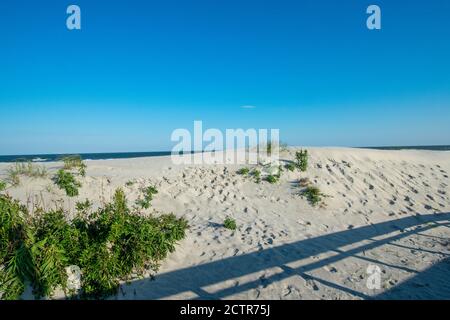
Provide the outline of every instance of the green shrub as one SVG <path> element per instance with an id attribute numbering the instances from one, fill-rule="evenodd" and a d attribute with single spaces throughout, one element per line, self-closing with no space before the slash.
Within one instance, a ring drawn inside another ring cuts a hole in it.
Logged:
<path id="1" fill-rule="evenodd" d="M 224 221 L 224 227 L 231 230 L 235 230 L 237 228 L 236 221 L 233 219 L 229 217 L 227 217 Z"/>
<path id="2" fill-rule="evenodd" d="M 157 194 L 158 192 L 156 188 L 152 186 L 151 186 L 144 188 L 142 191 L 142 197 L 137 200 L 136 199 L 136 204 L 142 208 L 143 209 L 148 209 L 150 206 L 153 199 L 153 195 Z"/>
<path id="3" fill-rule="evenodd" d="M 250 170 L 249 168 L 245 167 L 240 169 L 237 171 L 237 174 L 241 175 L 245 175 L 249 174 Z"/>
<path id="4" fill-rule="evenodd" d="M 71 265 L 77 265 L 81 270 L 81 298 L 102 298 L 117 292 L 120 280 L 131 280 L 135 275 L 142 276 L 145 271 L 157 272 L 160 261 L 166 257 L 168 253 L 174 250 L 175 243 L 184 238 L 187 225 L 186 220 L 177 218 L 172 214 L 167 214 L 156 217 L 144 217 L 127 209 L 125 194 L 119 189 L 115 194 L 112 202 L 93 212 L 87 210 L 82 214 L 78 214 L 71 222 L 66 219 L 66 213 L 61 210 L 45 212 L 41 209 L 35 217 L 30 218 L 25 207 L 9 197 L 0 194 L 0 299 L 19 299 L 24 290 L 26 281 L 33 285 L 33 291 L 36 297 L 51 296 L 57 286 L 66 291 L 67 274 L 65 268 Z"/>
<path id="5" fill-rule="evenodd" d="M 20 176 L 26 176 L 32 178 L 43 178 L 47 177 L 47 169 L 43 166 L 39 166 L 34 164 L 30 161 L 20 161 L 15 163 L 7 169 L 8 182 L 13 186 L 18 186 L 20 183 Z"/>
<path id="6" fill-rule="evenodd" d="M 61 189 L 64 189 L 66 193 L 69 197 L 73 197 L 78 195 L 79 193 L 78 188 L 82 187 L 81 186 L 81 183 L 76 180 L 73 174 L 62 169 L 59 169 L 54 179 L 55 184 Z"/>
<path id="7" fill-rule="evenodd" d="M 285 167 L 288 171 L 292 171 L 291 172 L 295 170 L 296 166 L 292 163 L 287 163 L 285 166 Z"/>
<path id="8" fill-rule="evenodd" d="M 303 190 L 301 194 L 306 197 L 310 204 L 314 206 L 320 202 L 321 202 L 322 198 L 324 195 L 320 190 L 318 187 L 312 186 L 308 186 Z"/>
<path id="9" fill-rule="evenodd" d="M 79 174 L 84 177 L 86 174 L 86 165 L 83 161 L 81 156 L 79 155 L 68 155 L 70 156 L 65 156 L 60 159 L 64 164 L 64 170 L 68 170 L 77 169 Z"/>
<path id="10" fill-rule="evenodd" d="M 308 162 L 308 151 L 306 150 L 299 150 L 301 151 L 297 151 L 295 156 L 296 158 L 296 166 L 303 172 L 307 170 Z"/>
<path id="11" fill-rule="evenodd" d="M 9 197 L 4 195 L 0 195 L 0 293 L 1 299 L 18 299 L 24 290 L 24 281 L 29 278 L 33 277 L 31 256 L 29 250 L 29 245 L 27 233 L 29 232 L 26 227 L 27 212 L 25 207 L 20 205 L 18 201 L 14 201 Z"/>
<path id="12" fill-rule="evenodd" d="M 258 183 L 262 182 L 261 181 L 261 171 L 257 169 L 254 169 L 251 173 L 251 175 L 255 178 L 255 182 Z"/>
<path id="13" fill-rule="evenodd" d="M 278 182 L 279 180 L 279 175 L 269 175 L 264 179 L 268 182 L 272 184 L 274 184 Z"/>
<path id="14" fill-rule="evenodd" d="M 1 180 L 0 181 L 0 192 L 5 190 L 7 186 L 6 184 L 7 183 Z"/>

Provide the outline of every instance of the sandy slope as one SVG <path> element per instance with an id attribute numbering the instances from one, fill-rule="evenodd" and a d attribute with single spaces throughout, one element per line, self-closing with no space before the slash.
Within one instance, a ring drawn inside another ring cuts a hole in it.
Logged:
<path id="1" fill-rule="evenodd" d="M 169 157 L 146 158 L 87 162 L 87 177 L 82 179 L 83 186 L 79 197 L 70 200 L 47 179 L 36 180 L 24 179 L 20 187 L 7 189 L 9 194 L 27 203 L 31 209 L 36 204 L 49 208 L 62 204 L 73 213 L 75 202 L 89 197 L 97 206 L 109 200 L 117 187 L 124 187 L 131 205 L 138 196 L 140 187 L 155 184 L 159 191 L 149 212 L 172 212 L 187 219 L 190 225 L 187 237 L 177 246 L 177 250 L 164 262 L 155 280 L 144 279 L 123 285 L 117 299 L 145 298 L 199 298 L 319 299 L 400 298 L 450 298 L 450 228 L 450 152 L 414 151 L 388 151 L 341 148 L 309 148 L 311 156 L 307 173 L 284 172 L 280 182 L 274 185 L 264 182 L 257 184 L 251 179 L 236 174 L 237 166 L 229 165 L 173 165 Z M 325 205 L 313 207 L 299 195 L 298 179 L 307 177 L 326 194 Z M 369 275 L 366 271 L 369 265 L 377 265 L 381 271 L 381 289 L 369 289 L 366 285 Z M 235 232 L 223 228 L 222 223 L 226 216 L 235 218 L 239 227 Z M 281 153 L 281 159 L 293 160 L 295 149 Z M 46 163 L 51 174 L 61 167 L 61 163 Z M 8 164 L 0 164 L 0 174 L 4 174 Z M 137 182 L 126 188 L 125 183 L 130 180 Z"/>

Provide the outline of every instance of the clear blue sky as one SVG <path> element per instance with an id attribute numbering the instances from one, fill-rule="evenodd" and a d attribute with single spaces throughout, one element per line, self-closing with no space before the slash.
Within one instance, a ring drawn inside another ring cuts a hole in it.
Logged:
<path id="1" fill-rule="evenodd" d="M 244 0 L 181 0 L 139 1 L 47 0 L 31 1 L 0 1 L 0 154 L 100 152 L 171 150 L 170 133 L 177 128 L 192 128 L 194 120 L 203 120 L 205 128 L 280 128 L 281 139 L 292 145 L 325 145 L 357 146 L 450 144 L 450 0 L 395 1 L 335 0 L 324 1 Z M 382 8 L 382 31 L 371 31 L 366 28 L 366 7 L 376 3 Z M 82 31 L 69 31 L 66 27 L 66 7 L 71 4 L 80 5 L 82 13 Z M 247 104 L 256 108 L 241 108 Z"/>

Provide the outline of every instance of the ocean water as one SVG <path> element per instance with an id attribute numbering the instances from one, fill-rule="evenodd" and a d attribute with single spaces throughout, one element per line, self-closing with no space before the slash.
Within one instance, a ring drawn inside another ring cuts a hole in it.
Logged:
<path id="1" fill-rule="evenodd" d="M 389 150 L 421 150 L 440 151 L 450 151 L 450 145 L 440 145 L 436 146 L 394 146 L 374 147 L 365 147 L 370 149 Z"/>
<path id="2" fill-rule="evenodd" d="M 164 156 L 171 155 L 171 151 L 162 151 L 158 152 L 133 152 L 111 153 L 85 153 L 79 154 L 83 160 L 97 160 L 120 159 L 147 157 Z M 37 154 L 35 155 L 0 155 L 0 162 L 32 161 L 35 162 L 47 162 L 56 161 L 69 154 Z M 401 150 L 405 149 L 414 150 L 421 150 L 444 151 L 450 151 L 450 145 L 442 145 L 440 146 L 395 146 L 373 147 L 365 147 L 369 149 L 392 150 Z"/>
<path id="3" fill-rule="evenodd" d="M 172 153 L 169 151 L 164 151 L 160 152 L 134 152 L 112 153 L 88 153 L 76 154 L 81 156 L 83 160 L 98 160 L 119 159 L 134 158 L 145 157 L 166 156 Z M 33 162 L 46 162 L 57 161 L 63 157 L 70 154 L 37 154 L 35 155 L 0 155 L 0 162 L 32 161 Z"/>

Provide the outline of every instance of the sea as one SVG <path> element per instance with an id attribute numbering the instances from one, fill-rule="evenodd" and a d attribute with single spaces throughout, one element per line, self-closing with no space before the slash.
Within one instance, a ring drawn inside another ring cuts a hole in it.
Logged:
<path id="1" fill-rule="evenodd" d="M 159 151 L 155 152 L 129 152 L 107 153 L 83 153 L 77 154 L 84 160 L 100 160 L 121 159 L 147 157 L 166 156 L 173 154 L 170 151 Z M 62 157 L 74 154 L 31 154 L 29 155 L 0 155 L 0 162 L 16 162 L 21 161 L 46 162 L 59 161 Z M 440 145 L 436 146 L 392 146 L 370 147 L 357 147 L 360 148 L 387 150 L 421 150 L 444 151 L 450 151 L 450 145 Z"/>

